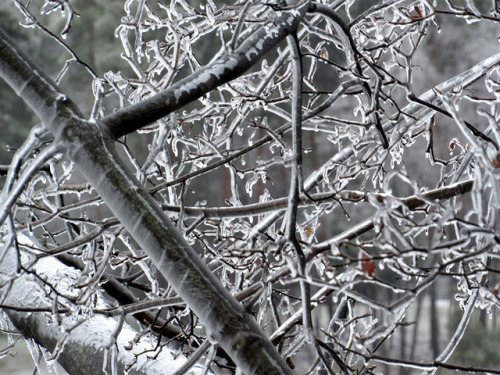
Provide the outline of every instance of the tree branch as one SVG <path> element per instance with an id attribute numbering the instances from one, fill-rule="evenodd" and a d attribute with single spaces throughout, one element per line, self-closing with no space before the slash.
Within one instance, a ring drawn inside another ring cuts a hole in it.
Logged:
<path id="1" fill-rule="evenodd" d="M 310 288 L 306 280 L 306 258 L 296 236 L 297 212 L 300 199 L 300 193 L 303 189 L 302 182 L 302 111 L 302 65 L 299 45 L 296 34 L 292 34 L 287 37 L 288 46 L 290 50 L 290 54 L 292 65 L 292 146 L 291 177 L 288 201 L 287 217 L 286 238 L 288 242 L 291 246 L 297 258 L 298 271 L 301 277 L 299 281 L 301 292 L 302 313 L 305 335 L 307 342 L 314 342 L 314 333 L 311 313 Z"/>
<path id="2" fill-rule="evenodd" d="M 174 84 L 167 89 L 141 102 L 120 110 L 107 116 L 101 120 L 102 125 L 111 135 L 115 139 L 144 127 L 195 100 L 219 86 L 238 77 L 259 61 L 262 56 L 274 47 L 288 35 L 296 30 L 309 7 L 309 1 L 302 0 L 294 10 L 281 12 L 274 21 L 272 28 L 268 25 L 261 27 L 235 50 L 226 54 L 187 77 Z"/>
<path id="3" fill-rule="evenodd" d="M 17 48 L 4 32 L 0 29 L 0 76 L 23 98 L 55 136 L 57 141 L 67 146 L 68 155 L 80 169 L 108 206 L 150 258 L 156 267 L 204 324 L 210 339 L 218 342 L 245 374 L 290 374 L 291 370 L 276 349 L 263 333 L 253 317 L 244 308 L 222 285 L 160 208 L 153 198 L 126 168 L 114 150 L 113 141 L 99 125 L 85 119 L 75 104 Z"/>
<path id="4" fill-rule="evenodd" d="M 43 288 L 29 273 L 16 275 L 18 267 L 18 252 L 22 251 L 12 246 L 2 249 L 2 262 L 0 262 L 0 290 L 2 309 L 8 316 L 11 321 L 25 336 L 33 339 L 52 353 L 59 347 L 57 361 L 72 375 L 104 374 L 103 365 L 109 349 L 109 341 L 118 323 L 115 319 L 98 314 L 88 318 L 80 317 L 78 321 L 71 315 L 66 315 L 66 309 L 48 305 Z M 185 362 L 181 357 L 175 358 L 174 354 L 165 348 L 159 354 L 156 361 L 148 361 L 140 357 L 145 348 L 139 345 L 129 348 L 131 342 L 137 334 L 132 328 L 125 324 L 118 335 L 116 343 L 117 350 L 116 363 L 119 372 L 124 373 L 127 367 L 129 374 L 170 374 Z M 75 276 L 75 271 L 52 258 L 46 258 L 38 261 L 32 271 L 50 283 L 53 278 L 60 279 L 61 275 L 69 277 Z M 143 346 L 152 339 L 144 337 L 140 340 Z M 111 362 L 106 369 L 110 373 Z M 25 237 L 22 243 L 30 240 Z M 65 303 L 61 297 L 59 303 Z"/>

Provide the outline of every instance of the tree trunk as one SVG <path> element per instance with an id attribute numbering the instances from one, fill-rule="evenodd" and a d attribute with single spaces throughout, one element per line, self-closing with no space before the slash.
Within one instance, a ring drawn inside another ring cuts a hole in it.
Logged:
<path id="1" fill-rule="evenodd" d="M 439 314 L 436 303 L 437 301 L 436 284 L 432 284 L 429 289 L 430 305 L 430 319 L 431 333 L 430 331 L 431 343 L 430 341 L 431 348 L 434 358 L 438 357 L 440 353 L 439 344 L 439 339 L 440 335 L 439 330 Z"/>

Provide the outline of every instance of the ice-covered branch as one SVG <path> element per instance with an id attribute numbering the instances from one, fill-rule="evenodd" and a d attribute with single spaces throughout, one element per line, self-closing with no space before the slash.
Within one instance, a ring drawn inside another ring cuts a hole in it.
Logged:
<path id="1" fill-rule="evenodd" d="M 306 339 L 309 343 L 314 341 L 314 333 L 312 323 L 310 293 L 310 288 L 306 280 L 306 261 L 304 253 L 296 237 L 297 211 L 300 198 L 300 193 L 303 189 L 302 185 L 302 67 L 300 50 L 296 34 L 287 36 L 288 46 L 290 50 L 293 71 L 292 76 L 292 146 L 291 177 L 288 200 L 287 215 L 286 239 L 294 252 L 296 257 L 298 267 L 298 271 L 301 277 L 299 281 L 301 292 L 302 303 L 303 321 Z"/>
<path id="2" fill-rule="evenodd" d="M 102 120 L 102 124 L 115 139 L 132 132 L 153 122 L 167 115 L 173 111 L 193 101 L 219 86 L 239 76 L 260 60 L 263 55 L 274 47 L 289 34 L 297 29 L 309 7 L 309 1 L 303 0 L 293 10 L 280 12 L 271 25 L 267 25 L 260 28 L 233 51 L 229 51 L 218 59 L 187 77 L 174 84 L 157 95 L 107 116 Z"/>
<path id="3" fill-rule="evenodd" d="M 39 170 L 39 169 L 43 167 L 46 162 L 65 151 L 63 144 L 55 144 L 45 149 L 34 159 L 33 163 L 26 168 L 13 186 L 11 191 L 7 190 L 9 184 L 5 184 L 5 188 L 0 196 L 0 226 L 2 225 L 13 205 L 26 188 L 30 181 Z"/>
<path id="4" fill-rule="evenodd" d="M 19 259 L 28 259 L 19 248 L 2 246 L 1 250 L 0 277 L 0 294 L 3 311 L 16 328 L 26 337 L 31 338 L 55 355 L 55 350 L 59 350 L 56 357 L 57 361 L 72 375 L 103 374 L 116 374 L 111 370 L 114 365 L 117 373 L 144 374 L 171 374 L 187 360 L 164 346 L 154 361 L 147 354 L 149 350 L 154 350 L 155 340 L 150 337 L 144 336 L 135 344 L 137 332 L 125 323 L 116 337 L 116 360 L 108 363 L 107 368 L 103 368 L 105 358 L 110 339 L 118 323 L 115 319 L 98 314 L 88 317 L 75 317 L 62 311 L 66 310 L 63 305 L 69 303 L 60 298 L 57 306 L 46 296 L 47 292 L 34 275 L 50 285 L 57 285 L 58 292 L 64 294 L 70 293 L 66 280 L 78 280 L 79 274 L 75 270 L 60 263 L 54 258 L 45 258 L 39 261 L 30 269 L 30 273 L 17 274 Z M 22 235 L 18 240 L 22 245 L 30 245 L 30 240 Z M 13 308 L 5 308 L 6 304 Z"/>
<path id="5" fill-rule="evenodd" d="M 500 63 L 500 53 L 498 53 L 482 61 L 466 71 L 436 86 L 436 88 L 427 91 L 419 97 L 420 100 L 431 103 L 438 98 L 434 90 L 436 89 L 442 92 L 449 92 L 454 86 L 466 87 L 475 82 L 486 74 L 493 67 Z M 371 143 L 362 143 L 360 144 L 353 144 L 343 149 L 334 155 L 320 167 L 313 171 L 309 177 L 304 182 L 304 188 L 307 192 L 324 179 L 326 173 L 331 173 L 335 166 L 344 162 L 354 154 L 360 152 L 368 147 Z M 383 125 L 384 132 L 401 127 L 408 128 L 413 126 L 417 123 L 422 123 L 428 120 L 431 116 L 435 114 L 435 110 L 416 102 L 411 102 L 400 111 L 405 114 L 397 123 L 385 122 Z M 284 212 L 275 212 L 259 222 L 257 225 L 252 228 L 251 238 L 266 231 L 269 226 L 281 217 Z"/>
<path id="6" fill-rule="evenodd" d="M 209 337 L 220 345 L 246 374 L 288 374 L 291 370 L 274 347 L 265 336 L 251 315 L 232 297 L 162 211 L 149 194 L 125 167 L 117 155 L 112 141 L 97 124 L 84 119 L 76 105 L 25 56 L 4 33 L 0 30 L 0 76 L 24 99 L 56 137 L 56 141 L 68 146 L 68 154 L 109 207 L 177 292 L 193 310 L 205 325 Z"/>
<path id="7" fill-rule="evenodd" d="M 430 200 L 443 200 L 462 195 L 470 191 L 473 186 L 473 181 L 469 180 L 462 183 L 458 183 L 442 188 L 435 189 L 427 192 L 418 197 L 414 196 L 406 198 L 407 203 L 409 208 L 414 209 L 423 205 Z M 364 234 L 373 229 L 374 225 L 373 219 L 369 218 L 326 241 L 311 246 L 311 250 L 307 255 L 308 262 L 314 258 L 319 254 L 330 249 L 334 245 L 354 239 Z M 273 282 L 278 280 L 286 276 L 290 273 L 290 269 L 286 266 L 278 269 L 267 280 Z M 260 285 L 254 284 L 239 294 L 240 298 L 245 298 L 259 290 Z"/>
<path id="8" fill-rule="evenodd" d="M 413 196 L 402 200 L 408 208 L 413 209 L 417 208 L 432 200 L 442 200 L 461 195 L 470 191 L 474 185 L 472 180 L 457 183 L 441 188 L 431 190 L 421 194 L 421 196 Z M 375 224 L 373 219 L 369 218 L 356 225 L 336 236 L 326 241 L 317 244 L 312 247 L 311 257 L 329 249 L 333 245 L 339 244 L 343 242 L 351 240 L 373 229 Z"/>

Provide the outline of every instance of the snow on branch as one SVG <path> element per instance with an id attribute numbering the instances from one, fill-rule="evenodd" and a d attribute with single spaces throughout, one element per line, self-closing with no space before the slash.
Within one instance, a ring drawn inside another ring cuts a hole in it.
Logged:
<path id="1" fill-rule="evenodd" d="M 182 354 L 163 346 L 157 348 L 156 339 L 149 334 L 141 335 L 129 325 L 116 318 L 111 318 L 97 312 L 92 313 L 83 311 L 79 314 L 72 314 L 69 306 L 74 303 L 68 298 L 74 297 L 75 289 L 81 274 L 74 269 L 59 262 L 54 258 L 44 257 L 33 263 L 34 256 L 24 251 L 22 247 L 27 246 L 31 248 L 35 246 L 28 237 L 22 235 L 17 238 L 17 246 L 2 242 L 0 270 L 0 306 L 8 320 L 25 336 L 33 339 L 49 351 L 51 360 L 56 360 L 71 374 L 121 374 L 126 371 L 130 374 L 163 374 L 170 375 L 186 361 Z M 99 292 L 95 301 L 96 309 L 105 309 L 107 306 Z M 200 369 L 193 368 L 192 375 L 200 373 Z M 51 300 L 57 295 L 56 301 Z"/>

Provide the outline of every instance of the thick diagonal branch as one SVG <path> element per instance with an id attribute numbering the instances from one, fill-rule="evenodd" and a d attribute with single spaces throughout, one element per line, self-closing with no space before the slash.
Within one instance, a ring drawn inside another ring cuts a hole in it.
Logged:
<path id="1" fill-rule="evenodd" d="M 254 319 L 221 284 L 160 208 L 151 196 L 126 168 L 115 152 L 112 139 L 98 124 L 86 120 L 73 102 L 17 48 L 4 32 L 0 30 L 0 75 L 26 102 L 56 137 L 56 141 L 66 146 L 68 156 L 72 159 L 108 206 L 150 258 L 157 268 L 205 325 L 208 336 L 222 347 L 245 374 L 290 374 L 291 370 L 275 348 L 265 336 Z"/>

